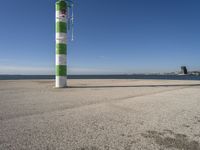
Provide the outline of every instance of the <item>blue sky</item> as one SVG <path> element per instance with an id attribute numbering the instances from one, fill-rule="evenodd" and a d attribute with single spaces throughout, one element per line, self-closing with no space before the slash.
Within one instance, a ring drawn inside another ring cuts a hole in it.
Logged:
<path id="1" fill-rule="evenodd" d="M 68 70 L 69 74 L 114 74 L 137 73 L 148 73 L 177 71 L 181 65 L 185 65 L 192 70 L 200 70 L 200 8 L 200 0 L 75 0 L 75 41 L 69 43 L 68 56 L 67 55 L 68 65 Z M 0 74 L 54 74 L 55 50 L 55 27 L 54 23 L 55 19 L 55 11 L 54 6 L 56 0 L 7 0 L 1 2 L 0 9 Z"/>

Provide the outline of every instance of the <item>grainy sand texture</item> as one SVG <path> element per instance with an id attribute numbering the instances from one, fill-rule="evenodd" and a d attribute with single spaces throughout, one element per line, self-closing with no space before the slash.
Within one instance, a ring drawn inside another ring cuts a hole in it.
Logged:
<path id="1" fill-rule="evenodd" d="M 200 81 L 150 80 L 68 80 L 69 88 L 61 89 L 54 89 L 54 80 L 11 80 L 9 81 L 0 81 L 0 149 L 3 150 L 144 150 L 160 150 L 164 149 L 173 150 L 200 150 Z"/>

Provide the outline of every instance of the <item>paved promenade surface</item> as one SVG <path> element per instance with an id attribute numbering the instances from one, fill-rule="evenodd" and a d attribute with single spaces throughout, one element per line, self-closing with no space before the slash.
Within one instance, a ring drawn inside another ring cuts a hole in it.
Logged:
<path id="1" fill-rule="evenodd" d="M 57 150 L 128 150 L 158 150 L 162 149 L 177 150 L 200 150 L 200 81 L 175 81 L 153 80 L 69 80 L 70 88 L 62 89 L 57 89 L 53 88 L 54 84 L 53 80 L 31 80 L 21 81 L 14 80 L 12 81 L 0 81 L 0 149 L 3 150 Z"/>

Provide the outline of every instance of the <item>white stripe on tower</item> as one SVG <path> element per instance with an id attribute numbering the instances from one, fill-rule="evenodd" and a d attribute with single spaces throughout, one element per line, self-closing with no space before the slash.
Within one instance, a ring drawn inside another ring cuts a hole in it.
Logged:
<path id="1" fill-rule="evenodd" d="M 66 55 L 62 54 L 56 54 L 56 65 L 62 65 L 62 66 L 66 65 Z"/>
<path id="2" fill-rule="evenodd" d="M 67 19 L 64 15 L 60 14 L 60 11 L 56 11 L 56 22 L 67 22 Z"/>
<path id="3" fill-rule="evenodd" d="M 63 82 L 66 81 L 66 77 L 62 76 L 56 76 L 56 86 L 57 88 L 61 88 L 66 87 L 66 84 Z"/>
<path id="4" fill-rule="evenodd" d="M 67 42 L 67 34 L 65 33 L 56 33 L 56 44 L 60 44 L 61 43 L 62 44 L 66 44 Z"/>

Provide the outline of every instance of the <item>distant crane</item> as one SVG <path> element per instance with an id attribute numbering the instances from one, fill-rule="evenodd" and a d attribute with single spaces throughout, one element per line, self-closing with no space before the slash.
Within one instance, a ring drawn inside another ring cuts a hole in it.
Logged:
<path id="1" fill-rule="evenodd" d="M 55 87 L 58 88 L 62 88 L 67 87 L 67 63 L 66 59 L 67 55 L 67 33 L 70 29 L 72 34 L 71 37 L 72 42 L 74 39 L 74 17 L 73 8 L 74 4 L 73 1 L 69 0 L 57 0 L 56 3 L 56 72 Z"/>

